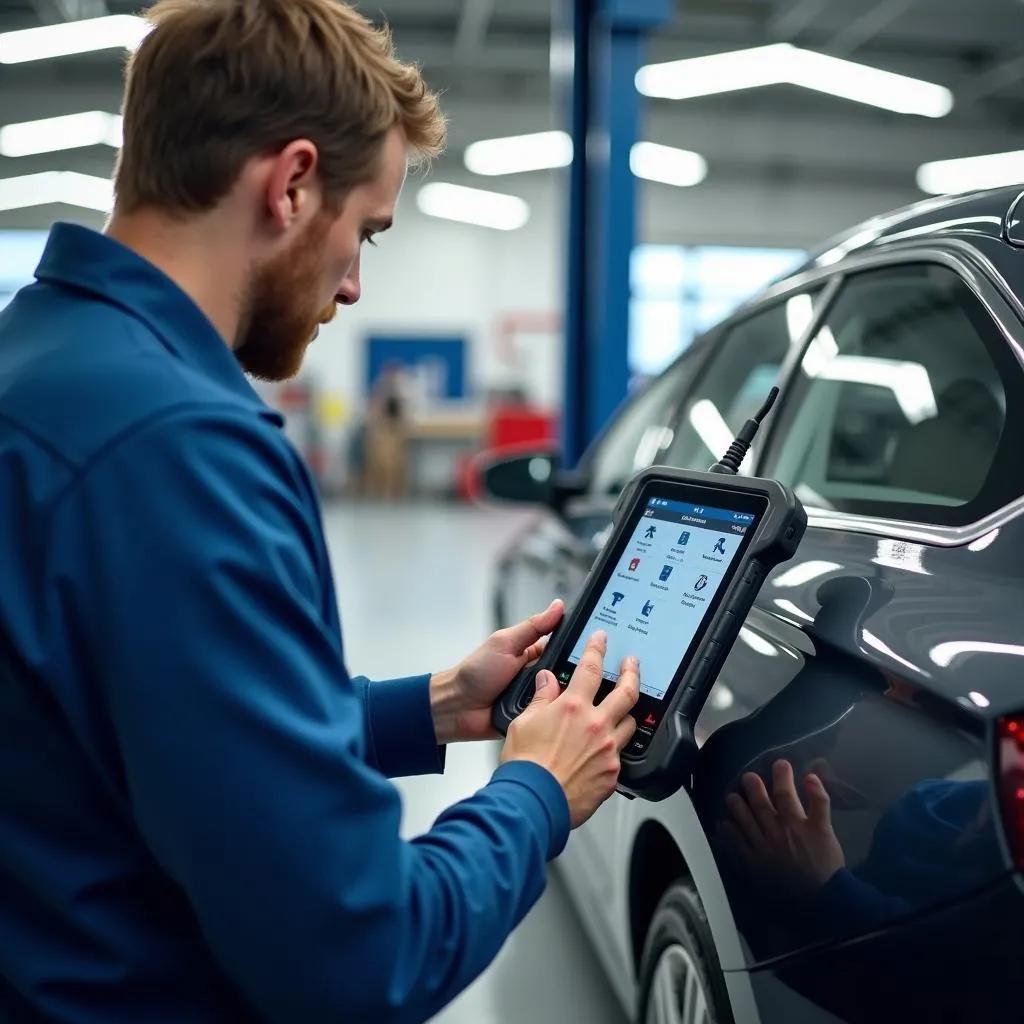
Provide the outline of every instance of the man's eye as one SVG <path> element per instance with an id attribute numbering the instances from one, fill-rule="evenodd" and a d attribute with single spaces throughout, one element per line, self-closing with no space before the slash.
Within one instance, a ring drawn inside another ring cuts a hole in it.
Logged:
<path id="1" fill-rule="evenodd" d="M 375 247 L 378 245 L 374 240 L 374 232 L 365 232 L 363 236 L 363 242 Z"/>

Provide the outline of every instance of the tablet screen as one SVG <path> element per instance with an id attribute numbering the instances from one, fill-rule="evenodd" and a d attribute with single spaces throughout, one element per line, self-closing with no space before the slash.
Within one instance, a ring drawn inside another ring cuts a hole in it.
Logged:
<path id="1" fill-rule="evenodd" d="M 640 660 L 641 694 L 651 701 L 663 702 L 687 652 L 712 616 L 757 524 L 760 515 L 752 509 L 749 498 L 742 503 L 748 511 L 701 505 L 660 497 L 650 497 L 626 540 L 574 646 L 565 669 L 577 666 L 589 637 L 602 628 L 609 635 L 604 678 L 614 684 L 622 660 L 631 654 Z"/>

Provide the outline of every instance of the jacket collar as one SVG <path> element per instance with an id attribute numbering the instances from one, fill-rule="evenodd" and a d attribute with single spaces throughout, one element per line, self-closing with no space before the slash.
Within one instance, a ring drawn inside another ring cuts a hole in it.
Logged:
<path id="1" fill-rule="evenodd" d="M 130 249 L 109 236 L 80 225 L 57 222 L 52 228 L 35 276 L 38 280 L 84 291 L 121 309 L 145 323 L 167 349 L 184 362 L 197 369 L 279 424 L 283 424 L 283 416 L 269 408 L 250 383 L 224 340 L 194 301 L 164 273 Z"/>

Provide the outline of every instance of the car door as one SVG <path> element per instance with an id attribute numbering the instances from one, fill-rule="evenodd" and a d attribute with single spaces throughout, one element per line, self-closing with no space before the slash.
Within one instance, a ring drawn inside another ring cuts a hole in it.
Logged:
<path id="1" fill-rule="evenodd" d="M 978 550 L 941 541 L 943 530 L 969 528 L 1022 494 L 1024 478 L 1014 449 L 1024 378 L 1005 335 L 1016 316 L 982 281 L 934 259 L 905 260 L 848 273 L 798 362 L 759 471 L 792 486 L 814 513 L 797 557 L 770 576 L 746 625 L 760 650 L 738 642 L 719 679 L 734 697 L 728 710 L 708 708 L 694 803 L 712 837 L 725 810 L 724 797 L 746 770 L 769 777 L 776 759 L 790 760 L 798 777 L 813 769 L 832 787 L 831 822 L 849 870 L 887 895 L 887 920 L 869 919 L 862 904 L 832 908 L 826 920 L 809 901 L 782 906 L 723 853 L 718 860 L 751 966 L 795 953 L 823 941 L 845 939 L 964 895 L 1001 869 L 994 822 L 965 811 L 965 855 L 955 871 L 941 871 L 940 861 L 963 843 L 915 849 L 929 840 L 912 815 L 942 787 L 966 801 L 987 789 L 985 720 L 963 713 L 963 694 L 987 684 L 966 674 L 954 680 L 933 653 L 945 639 L 967 635 L 1007 644 L 1007 622 L 1024 613 L 1024 597 L 1007 560 L 1014 539 L 990 534 Z M 867 997 L 845 978 L 822 987 L 796 968 L 786 982 L 842 1019 Z"/>

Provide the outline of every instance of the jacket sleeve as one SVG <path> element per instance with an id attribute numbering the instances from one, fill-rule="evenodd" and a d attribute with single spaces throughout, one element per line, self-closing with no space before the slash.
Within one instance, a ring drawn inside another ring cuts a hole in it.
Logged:
<path id="1" fill-rule="evenodd" d="M 131 811 L 157 862 L 187 896 L 207 947 L 251 1003 L 271 1022 L 421 1022 L 433 1016 L 485 968 L 544 889 L 546 862 L 560 853 L 569 834 L 568 808 L 553 776 L 532 763 L 503 765 L 480 792 L 443 813 L 429 833 L 411 842 L 400 840 L 400 798 L 393 785 L 367 764 L 363 703 L 343 665 L 339 635 L 325 625 L 319 526 L 292 452 L 273 429 L 260 430 L 240 414 L 182 413 L 154 424 L 106 452 L 66 493 L 52 513 L 47 585 L 52 642 L 64 643 L 95 687 L 96 710 L 109 719 Z"/>
<path id="2" fill-rule="evenodd" d="M 367 743 L 367 763 L 389 778 L 442 774 L 444 770 L 446 748 L 437 744 L 429 697 L 430 675 L 372 682 L 364 677 L 353 677 L 352 683 L 362 699 Z"/>

